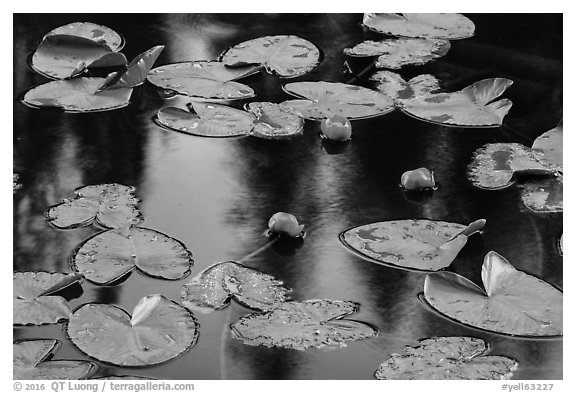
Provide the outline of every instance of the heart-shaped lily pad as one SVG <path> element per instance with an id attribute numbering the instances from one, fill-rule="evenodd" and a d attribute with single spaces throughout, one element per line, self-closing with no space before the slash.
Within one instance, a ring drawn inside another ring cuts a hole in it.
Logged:
<path id="1" fill-rule="evenodd" d="M 306 119 L 319 120 L 338 114 L 351 120 L 372 117 L 386 114 L 394 109 L 393 100 L 385 95 L 373 90 L 358 86 L 341 83 L 327 82 L 299 82 L 286 84 L 283 89 L 288 93 L 305 99 L 284 101 L 281 105 L 289 107 L 294 111 Z"/>
<path id="2" fill-rule="evenodd" d="M 150 276 L 170 280 L 179 280 L 188 274 L 193 263 L 192 255 L 181 242 L 162 233 L 149 229 L 137 227 L 128 228 L 117 229 L 100 232 L 83 243 L 74 256 L 73 263 L 77 271 L 81 273 L 86 279 L 94 283 L 104 285 L 115 281 L 123 277 L 135 268 Z"/>
<path id="3" fill-rule="evenodd" d="M 249 66 L 234 68 L 228 67 L 221 62 L 213 61 L 195 61 L 165 65 L 151 70 L 147 78 L 149 82 L 163 89 L 172 90 L 180 94 L 208 100 L 234 100 L 250 98 L 255 96 L 253 88 L 234 81 L 258 72 L 258 67 Z"/>
<path id="4" fill-rule="evenodd" d="M 87 304 L 76 310 L 70 319 L 67 329 L 68 335 L 72 341 L 80 350 L 88 355 L 101 361 L 124 367 L 133 366 L 146 366 L 161 363 L 178 356 L 195 344 L 198 334 L 198 326 L 193 314 L 183 307 L 161 295 L 150 295 L 141 299 L 134 309 L 131 317 L 126 311 L 115 306 L 102 304 Z"/>
<path id="5" fill-rule="evenodd" d="M 75 22 L 55 28 L 44 36 L 47 37 L 54 35 L 68 35 L 77 36 L 92 40 L 96 42 L 103 43 L 110 47 L 114 52 L 121 50 L 124 45 L 124 42 L 121 36 L 113 30 L 105 26 L 96 24 L 89 22 Z"/>
<path id="6" fill-rule="evenodd" d="M 542 162 L 546 166 L 555 166 L 561 171 L 563 168 L 563 122 L 561 121 L 555 128 L 548 131 L 538 137 L 533 143 L 532 150 L 538 160 Z"/>
<path id="7" fill-rule="evenodd" d="M 253 309 L 265 311 L 274 308 L 277 304 L 286 300 L 286 294 L 290 291 L 283 287 L 281 281 L 277 281 L 273 277 L 242 265 L 238 263 L 229 261 L 213 265 L 206 269 L 182 287 L 181 303 L 189 309 L 206 313 L 226 307 L 233 298 L 243 305 Z"/>
<path id="8" fill-rule="evenodd" d="M 134 195 L 135 188 L 114 183 L 86 186 L 76 189 L 74 199 L 64 201 L 48 208 L 46 215 L 50 224 L 60 229 L 70 229 L 87 226 L 96 223 L 100 226 L 107 228 L 121 228 L 136 225 L 143 221 L 142 215 L 137 208 L 138 199 Z"/>
<path id="9" fill-rule="evenodd" d="M 303 133 L 304 119 L 294 112 L 288 107 L 268 102 L 252 102 L 245 106 L 246 110 L 255 115 L 254 127 L 251 135 L 264 138 L 273 139 L 295 136 Z"/>
<path id="10" fill-rule="evenodd" d="M 560 291 L 545 281 L 517 270 L 504 258 L 492 250 L 486 255 L 482 268 L 482 280 L 485 290 L 466 278 L 451 272 L 440 272 L 431 274 L 426 277 L 424 288 L 424 298 L 429 305 L 444 315 L 463 324 L 489 331 L 518 336 L 536 337 L 557 336 L 562 335 L 563 305 L 563 295 Z"/>
<path id="11" fill-rule="evenodd" d="M 342 243 L 360 256 L 376 263 L 391 267 L 419 271 L 435 271 L 449 266 L 467 242 L 468 236 L 482 229 L 486 220 L 477 220 L 469 226 L 448 222 L 420 219 L 418 220 L 406 220 L 379 222 L 360 226 L 346 230 L 339 236 Z"/>
<path id="12" fill-rule="evenodd" d="M 363 19 L 363 24 L 370 29 L 382 33 L 394 36 L 447 39 L 452 40 L 467 38 L 474 36 L 475 25 L 471 20 L 460 14 L 450 13 L 404 13 L 400 14 L 392 13 L 365 13 Z"/>
<path id="13" fill-rule="evenodd" d="M 79 281 L 82 277 L 77 274 L 51 273 L 44 272 L 22 272 L 13 274 L 13 324 L 18 325 L 28 325 L 26 324 L 38 325 L 56 323 L 61 320 L 68 319 L 72 312 L 66 300 L 62 297 L 53 294 Z"/>
<path id="14" fill-rule="evenodd" d="M 438 91 L 440 87 L 438 79 L 430 74 L 420 74 L 406 82 L 399 74 L 389 71 L 378 71 L 370 77 L 370 80 L 376 82 L 376 89 L 394 100 L 397 105 L 401 105 L 402 100 L 429 95 Z"/>
<path id="15" fill-rule="evenodd" d="M 504 118 L 512 106 L 512 102 L 508 99 L 495 100 L 514 82 L 504 78 L 493 78 L 479 81 L 459 91 L 450 93 L 439 93 L 416 97 L 402 101 L 402 111 L 418 119 L 446 126 L 469 127 L 497 127 L 501 125 Z"/>
<path id="16" fill-rule="evenodd" d="M 514 360 L 503 356 L 481 356 L 490 349 L 483 339 L 468 337 L 436 337 L 422 340 L 415 346 L 410 346 L 405 349 L 406 355 L 394 354 L 385 362 L 381 364 L 375 374 L 376 379 L 383 380 L 509 380 L 519 364 Z"/>
<path id="17" fill-rule="evenodd" d="M 536 213 L 554 213 L 563 212 L 563 175 L 557 175 L 545 179 L 525 181 L 521 186 L 522 192 L 521 198 L 523 203 L 527 208 Z"/>
<path id="18" fill-rule="evenodd" d="M 231 326 L 234 336 L 249 345 L 263 345 L 269 347 L 278 347 L 302 350 L 312 347 L 321 348 L 325 347 L 334 348 L 346 346 L 346 342 L 375 337 L 378 331 L 368 324 L 342 318 L 357 312 L 360 304 L 350 301 L 326 300 L 308 300 L 281 303 L 274 309 L 263 314 L 252 314 L 241 318 Z"/>
<path id="19" fill-rule="evenodd" d="M 351 48 L 345 48 L 344 53 L 349 56 L 358 57 L 370 57 L 379 56 L 375 64 L 377 68 L 398 69 L 406 65 L 422 65 L 442 56 L 446 55 L 450 48 L 450 41 L 439 39 L 401 38 L 379 41 L 365 41 Z"/>
<path id="20" fill-rule="evenodd" d="M 301 76 L 309 72 L 319 64 L 320 60 L 320 51 L 314 44 L 302 38 L 292 35 L 278 35 L 261 37 L 240 43 L 227 50 L 221 57 L 222 62 L 228 66 L 233 67 L 244 66 L 248 64 L 256 64 L 264 66 L 267 71 L 280 77 L 291 78 Z"/>
<path id="21" fill-rule="evenodd" d="M 56 352 L 60 345 L 60 341 L 52 339 L 38 339 L 15 342 L 13 345 L 13 380 L 75 380 L 87 378 L 96 372 L 97 366 L 92 362 L 76 360 L 60 360 L 44 361 L 51 355 Z"/>

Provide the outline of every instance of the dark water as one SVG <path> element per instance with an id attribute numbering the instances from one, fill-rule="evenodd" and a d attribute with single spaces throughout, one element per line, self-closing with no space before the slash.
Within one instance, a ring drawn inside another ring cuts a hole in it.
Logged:
<path id="1" fill-rule="evenodd" d="M 353 318 L 377 325 L 381 334 L 375 339 L 352 343 L 345 349 L 300 351 L 249 347 L 231 338 L 228 326 L 249 311 L 237 305 L 208 315 L 198 315 L 201 333 L 197 345 L 179 358 L 157 366 L 136 370 L 102 365 L 97 375 L 137 375 L 168 379 L 370 379 L 380 363 L 418 339 L 438 335 L 470 335 L 487 339 L 495 353 L 518 359 L 517 379 L 562 379 L 562 340 L 526 340 L 485 333 L 453 323 L 429 311 L 418 299 L 426 275 L 379 266 L 352 255 L 339 242 L 338 233 L 352 226 L 385 220 L 421 218 L 467 223 L 479 218 L 487 218 L 484 236 L 466 247 L 450 268 L 478 282 L 484 254 L 494 249 L 520 269 L 562 287 L 562 258 L 556 253 L 556 242 L 562 230 L 562 214 L 536 215 L 523 208 L 517 187 L 492 192 L 473 188 L 466 178 L 466 167 L 474 150 L 486 143 L 501 141 L 530 144 L 537 135 L 554 127 L 562 115 L 562 17 L 558 15 L 469 15 L 476 25 L 476 37 L 454 42 L 447 56 L 430 65 L 402 69 L 404 78 L 431 72 L 453 91 L 486 77 L 507 77 L 515 83 L 504 95 L 515 102 L 501 129 L 446 128 L 421 122 L 397 112 L 385 116 L 353 123 L 353 139 L 341 154 L 329 154 L 319 139 L 319 123 L 306 122 L 304 136 L 288 141 L 270 141 L 249 137 L 241 139 L 206 139 L 165 131 L 150 121 L 159 108 L 188 103 L 186 98 L 163 100 L 149 84 L 136 90 L 132 104 L 125 109 L 95 114 L 66 114 L 32 109 L 14 101 L 14 171 L 20 175 L 22 187 L 14 197 L 14 271 L 70 271 L 68 260 L 77 246 L 97 230 L 88 228 L 60 232 L 46 224 L 43 212 L 50 205 L 72 195 L 74 189 L 83 185 L 114 182 L 136 186 L 145 225 L 181 240 L 194 254 L 193 276 L 215 262 L 241 258 L 267 242 L 263 235 L 269 217 L 277 211 L 292 212 L 305 224 L 308 234 L 300 248 L 280 244 L 249 260 L 247 264 L 284 281 L 298 300 L 322 298 L 360 301 L 362 310 Z M 213 59 L 233 44 L 263 35 L 295 34 L 313 41 L 324 53 L 324 62 L 313 72 L 296 80 L 345 81 L 343 48 L 378 36 L 361 29 L 361 14 L 262 15 L 256 14 L 228 15 L 30 15 L 14 16 L 14 97 L 28 87 L 47 81 L 26 67 L 26 58 L 48 30 L 66 23 L 83 20 L 104 24 L 122 33 L 127 42 L 123 51 L 129 59 L 155 45 L 167 45 L 156 65 L 189 60 Z M 85 281 L 82 295 L 70 302 L 74 309 L 87 302 L 106 302 L 131 311 L 141 297 L 158 292 L 178 301 L 185 279 L 175 282 L 156 280 L 133 272 L 126 282 L 116 287 L 97 287 Z M 434 170 L 441 187 L 425 205 L 408 201 L 398 185 L 402 172 L 422 166 Z M 37 327 L 14 327 L 14 338 L 58 338 L 64 344 L 54 358 L 87 359 L 68 341 L 62 324 Z M 289 98 L 280 88 L 286 82 L 261 72 L 242 81 L 255 89 L 258 100 L 280 102 Z M 350 63 L 359 72 L 368 62 L 357 60 Z"/>

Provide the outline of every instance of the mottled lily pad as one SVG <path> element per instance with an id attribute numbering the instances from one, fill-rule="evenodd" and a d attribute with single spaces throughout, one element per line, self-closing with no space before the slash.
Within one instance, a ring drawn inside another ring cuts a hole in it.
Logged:
<path id="1" fill-rule="evenodd" d="M 92 40 L 99 43 L 104 43 L 114 51 L 120 51 L 124 45 L 124 42 L 121 36 L 113 30 L 105 26 L 96 24 L 89 22 L 76 22 L 55 28 L 45 35 L 45 37 L 56 35 L 70 35 L 77 36 Z"/>
<path id="2" fill-rule="evenodd" d="M 59 229 L 70 229 L 87 226 L 94 223 L 106 228 L 119 228 L 137 225 L 143 221 L 142 215 L 137 208 L 138 199 L 134 195 L 135 188 L 114 183 L 86 186 L 76 189 L 74 199 L 64 201 L 50 207 L 46 212 L 49 223 Z"/>
<path id="3" fill-rule="evenodd" d="M 428 304 L 442 314 L 463 324 L 489 331 L 518 336 L 535 337 L 558 336 L 563 334 L 562 322 L 563 318 L 563 293 L 543 280 L 517 270 L 504 258 L 492 250 L 486 256 L 482 268 L 482 279 L 484 290 L 463 276 L 450 272 L 440 272 L 431 274 L 426 277 L 424 288 L 424 298 Z"/>
<path id="4" fill-rule="evenodd" d="M 174 107 L 169 107 L 160 109 L 157 114 L 157 120 L 161 125 L 173 130 L 197 136 L 212 137 L 236 137 L 249 135 L 254 126 L 255 117 L 250 113 L 223 105 L 218 104 L 193 102 L 191 106 L 196 113 L 192 113 L 186 110 Z"/>
<path id="5" fill-rule="evenodd" d="M 13 380 L 75 380 L 87 378 L 96 372 L 97 366 L 92 362 L 76 360 L 58 360 L 46 361 L 47 358 L 55 352 L 60 346 L 60 341 L 52 339 L 38 339 L 15 342 L 13 345 Z"/>
<path id="6" fill-rule="evenodd" d="M 364 225 L 346 230 L 339 236 L 342 243 L 360 256 L 373 262 L 396 268 L 420 271 L 435 271 L 449 266 L 467 242 L 468 236 L 480 230 L 485 225 L 485 220 L 479 220 L 468 227 L 461 224 L 421 219 L 419 220 L 405 220 L 381 222 Z M 468 228 L 474 228 L 471 232 Z"/>
<path id="7" fill-rule="evenodd" d="M 18 325 L 38 325 L 56 323 L 62 320 L 68 319 L 72 312 L 66 299 L 53 294 L 79 281 L 82 277 L 77 274 L 51 273 L 45 272 L 20 272 L 13 274 L 13 324 Z"/>
<path id="8" fill-rule="evenodd" d="M 351 120 L 372 117 L 386 114 L 394 109 L 393 100 L 385 95 L 373 90 L 358 86 L 341 83 L 327 82 L 299 82 L 286 84 L 283 88 L 288 93 L 303 99 L 285 101 L 280 105 L 288 107 L 306 119 L 319 120 L 338 114 Z"/>
<path id="9" fill-rule="evenodd" d="M 258 310 L 266 311 L 274 308 L 277 304 L 286 300 L 286 294 L 290 291 L 283 287 L 281 281 L 277 281 L 273 277 L 232 261 L 215 264 L 211 266 L 192 279 L 189 283 L 183 286 L 182 291 L 181 303 L 190 310 L 206 313 L 226 307 L 232 298 L 247 307 Z"/>
<path id="10" fill-rule="evenodd" d="M 536 180 L 530 180 L 525 182 L 521 185 L 522 191 L 521 198 L 524 205 L 533 212 L 540 213 L 554 213 L 563 212 L 563 175 L 558 175 L 544 179 Z"/>
<path id="11" fill-rule="evenodd" d="M 274 309 L 263 314 L 252 314 L 241 318 L 231 326 L 234 336 L 249 345 L 263 345 L 269 347 L 277 347 L 301 350 L 313 347 L 318 348 L 340 348 L 346 346 L 346 342 L 375 337 L 378 331 L 368 324 L 343 318 L 357 312 L 360 304 L 350 301 L 324 300 L 308 300 L 281 303 Z"/>
<path id="12" fill-rule="evenodd" d="M 227 50 L 221 57 L 222 62 L 228 66 L 233 67 L 244 66 L 250 64 L 256 64 L 264 66 L 268 72 L 284 78 L 291 78 L 301 76 L 309 72 L 319 64 L 320 60 L 320 51 L 315 45 L 308 41 L 297 36 L 289 35 L 278 35 L 261 37 L 240 43 Z"/>
<path id="13" fill-rule="evenodd" d="M 423 74 L 406 81 L 398 74 L 390 71 L 379 71 L 370 77 L 370 80 L 376 82 L 376 89 L 394 100 L 397 105 L 401 105 L 402 100 L 410 99 L 415 97 L 426 96 L 436 92 L 440 89 L 439 81 L 433 76 L 429 74 Z"/>
<path id="14" fill-rule="evenodd" d="M 553 129 L 548 131 L 536 138 L 533 144 L 532 149 L 537 159 L 541 161 L 546 166 L 556 166 L 561 172 L 563 168 L 563 123 L 562 121 Z"/>
<path id="15" fill-rule="evenodd" d="M 172 90 L 182 95 L 209 100 L 234 100 L 250 98 L 255 96 L 253 89 L 246 85 L 234 81 L 258 72 L 258 67 L 248 66 L 235 68 L 229 67 L 220 62 L 214 61 L 195 61 L 165 65 L 151 70 L 147 78 L 149 82 L 163 89 Z"/>
<path id="16" fill-rule="evenodd" d="M 102 231 L 84 242 L 77 251 L 73 260 L 76 269 L 88 280 L 97 284 L 108 284 L 123 277 L 135 268 L 150 276 L 170 280 L 179 280 L 188 274 L 193 263 L 192 255 L 181 242 L 162 233 L 150 229 L 135 227 Z"/>
<path id="17" fill-rule="evenodd" d="M 447 39 L 452 40 L 467 38 L 474 36 L 475 27 L 473 22 L 461 14 L 449 13 L 403 13 L 399 14 L 393 13 L 364 13 L 363 24 L 367 27 L 378 32 L 394 36 Z"/>
<path id="18" fill-rule="evenodd" d="M 273 139 L 296 136 L 303 133 L 304 119 L 294 112 L 288 107 L 268 102 L 252 102 L 245 106 L 246 110 L 255 115 L 254 127 L 251 135 L 259 137 Z"/>
<path id="19" fill-rule="evenodd" d="M 358 57 L 371 57 L 378 56 L 375 64 L 377 68 L 398 69 L 406 65 L 422 65 L 442 56 L 446 55 L 450 48 L 450 41 L 441 39 L 400 38 L 380 41 L 365 41 L 351 48 L 345 48 L 344 53 L 349 56 Z"/>
<path id="20" fill-rule="evenodd" d="M 135 366 L 145 366 L 162 363 L 179 355 L 195 344 L 198 334 L 198 326 L 193 314 L 183 307 L 161 295 L 150 295 L 141 299 L 134 309 L 131 317 L 126 311 L 115 306 L 102 304 L 87 304 L 76 310 L 70 319 L 67 329 L 68 335 L 72 341 L 80 350 L 88 355 L 101 361 L 124 367 Z"/>
<path id="21" fill-rule="evenodd" d="M 508 99 L 495 100 L 514 82 L 504 78 L 493 78 L 479 81 L 457 92 L 432 94 L 404 100 L 401 108 L 404 112 L 418 119 L 446 126 L 467 127 L 497 127 L 501 125 L 504 118 L 512 106 L 512 102 Z"/>
<path id="22" fill-rule="evenodd" d="M 515 360 L 502 356 L 481 356 L 490 349 L 483 339 L 468 337 L 435 337 L 422 340 L 415 346 L 410 346 L 405 349 L 406 355 L 394 354 L 385 362 L 381 364 L 375 374 L 376 378 L 382 380 L 505 380 L 510 379 L 518 365 Z"/>

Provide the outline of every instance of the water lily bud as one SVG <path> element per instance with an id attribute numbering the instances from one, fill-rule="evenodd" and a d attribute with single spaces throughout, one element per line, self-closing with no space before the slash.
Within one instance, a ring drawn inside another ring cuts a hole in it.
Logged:
<path id="1" fill-rule="evenodd" d="M 409 171 L 408 171 L 403 174 L 401 178 L 401 185 L 407 190 L 416 190 L 431 189 L 435 187 L 436 185 L 433 172 L 424 167 Z"/>
<path id="2" fill-rule="evenodd" d="M 287 213 L 281 212 L 276 212 L 270 219 L 268 225 L 269 229 L 269 233 L 274 234 L 281 235 L 279 236 L 297 237 L 301 235 L 303 231 L 304 225 L 299 225 L 299 224 L 295 216 Z"/>
<path id="3" fill-rule="evenodd" d="M 352 134 L 350 121 L 345 117 L 337 114 L 330 117 L 323 119 L 321 123 L 321 129 L 322 135 L 326 138 L 330 140 L 337 141 L 346 141 L 350 139 Z"/>

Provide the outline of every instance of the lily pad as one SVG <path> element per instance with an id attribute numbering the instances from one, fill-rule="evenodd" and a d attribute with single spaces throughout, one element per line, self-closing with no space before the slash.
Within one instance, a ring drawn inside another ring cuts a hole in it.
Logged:
<path id="1" fill-rule="evenodd" d="M 451 272 L 440 272 L 431 274 L 426 277 L 424 288 L 424 297 L 427 303 L 443 315 L 466 325 L 494 332 L 517 336 L 533 337 L 560 336 L 563 332 L 562 324 L 563 316 L 563 293 L 543 280 L 517 270 L 504 258 L 492 250 L 486 256 L 482 268 L 482 279 L 484 290 L 466 278 Z"/>
<path id="2" fill-rule="evenodd" d="M 58 360 L 46 361 L 47 358 L 55 352 L 60 346 L 60 341 L 52 339 L 38 339 L 21 341 L 13 343 L 13 380 L 73 380 L 84 379 L 95 373 L 97 366 L 92 362 L 76 360 Z"/>
<path id="3" fill-rule="evenodd" d="M 473 223 L 468 227 L 460 224 L 440 221 L 432 221 L 424 219 L 417 220 L 405 220 L 381 222 L 364 225 L 349 229 L 340 234 L 339 238 L 346 247 L 370 261 L 390 267 L 419 271 L 435 271 L 449 266 L 467 242 L 468 236 L 480 230 L 485 225 L 485 220 L 479 220 Z M 468 228 L 474 228 L 471 232 Z"/>
<path id="4" fill-rule="evenodd" d="M 475 27 L 473 22 L 461 14 L 451 13 L 403 13 L 399 14 L 393 13 L 365 13 L 363 19 L 363 25 L 372 30 L 389 35 L 396 36 L 420 38 L 433 38 L 454 40 L 472 37 L 474 34 Z"/>
<path id="5" fill-rule="evenodd" d="M 121 278 L 136 268 L 149 276 L 171 280 L 179 280 L 188 274 L 193 263 L 192 255 L 181 242 L 157 231 L 138 227 L 115 229 L 98 233 L 83 243 L 77 251 L 73 259 L 74 266 L 86 279 L 96 284 L 108 284 Z"/>
<path id="6" fill-rule="evenodd" d="M 156 46 L 142 53 L 133 59 L 124 72 L 119 73 L 116 75 L 109 76 L 106 83 L 100 87 L 100 91 L 107 89 L 132 88 L 142 84 L 146 80 L 147 76 L 155 62 L 165 47 L 161 45 L 160 46 Z"/>
<path id="7" fill-rule="evenodd" d="M 251 135 L 259 137 L 273 139 L 288 137 L 292 137 L 303 133 L 304 119 L 294 112 L 288 107 L 268 102 L 252 102 L 245 106 L 245 109 L 255 115 L 254 127 Z"/>
<path id="8" fill-rule="evenodd" d="M 536 138 L 533 144 L 532 149 L 535 154 L 536 158 L 546 166 L 556 166 L 561 172 L 563 168 L 563 123 L 562 121 L 553 129 L 548 131 Z"/>
<path id="9" fill-rule="evenodd" d="M 243 84 L 234 81 L 258 72 L 258 67 L 249 66 L 234 68 L 228 67 L 221 62 L 213 61 L 195 61 L 167 65 L 155 68 L 150 71 L 147 78 L 149 82 L 163 89 L 172 90 L 182 95 L 209 100 L 234 100 L 250 98 L 255 96 L 253 89 Z"/>
<path id="10" fill-rule="evenodd" d="M 515 360 L 502 356 L 481 356 L 490 349 L 483 339 L 468 337 L 436 337 L 422 340 L 415 346 L 410 346 L 405 349 L 406 355 L 394 354 L 385 362 L 381 364 L 375 374 L 376 378 L 382 380 L 509 380 L 518 366 Z"/>
<path id="11" fill-rule="evenodd" d="M 288 93 L 304 99 L 284 101 L 281 105 L 288 107 L 306 119 L 319 120 L 338 114 L 351 120 L 378 116 L 391 112 L 394 108 L 393 100 L 385 95 L 373 90 L 358 86 L 341 83 L 327 82 L 299 82 L 286 84 L 283 89 Z"/>
<path id="12" fill-rule="evenodd" d="M 234 336 L 249 345 L 263 345 L 269 347 L 277 347 L 303 350 L 311 347 L 320 348 L 339 348 L 346 346 L 346 342 L 375 337 L 378 331 L 368 324 L 343 318 L 357 312 L 360 304 L 350 301 L 326 300 L 308 300 L 281 303 L 274 309 L 263 314 L 252 314 L 241 318 L 231 326 Z"/>
<path id="13" fill-rule="evenodd" d="M 121 36 L 113 30 L 105 26 L 96 24 L 89 22 L 75 22 L 55 28 L 45 35 L 46 38 L 53 35 L 70 35 L 77 36 L 92 40 L 99 43 L 104 43 L 114 51 L 116 52 L 122 49 L 124 42 Z"/>
<path id="14" fill-rule="evenodd" d="M 261 37 L 240 43 L 227 50 L 221 57 L 221 61 L 228 66 L 233 67 L 244 66 L 250 64 L 256 64 L 264 66 L 267 72 L 286 78 L 291 78 L 301 76 L 306 74 L 316 67 L 320 61 L 320 51 L 316 46 L 307 40 L 293 35 L 278 35 Z"/>
<path id="15" fill-rule="evenodd" d="M 402 100 L 429 95 L 438 91 L 440 87 L 438 79 L 430 74 L 420 74 L 406 82 L 399 74 L 389 71 L 379 71 L 370 77 L 370 80 L 376 82 L 376 89 L 394 100 L 397 105 L 401 105 Z"/>
<path id="16" fill-rule="evenodd" d="M 344 53 L 349 56 L 358 57 L 371 57 L 378 56 L 375 64 L 377 68 L 398 69 L 406 65 L 422 65 L 442 56 L 446 55 L 450 48 L 450 41 L 441 39 L 400 38 L 380 41 L 365 41 L 351 48 L 345 48 Z"/>
<path id="17" fill-rule="evenodd" d="M 102 304 L 87 304 L 76 310 L 70 319 L 67 330 L 68 335 L 74 344 L 83 352 L 92 357 L 104 362 L 124 367 L 152 365 L 162 363 L 178 356 L 195 344 L 198 336 L 198 326 L 193 314 L 183 307 L 161 295 L 150 295 L 141 299 L 134 309 L 131 317 L 125 310 L 115 306 Z"/>
<path id="18" fill-rule="evenodd" d="M 191 106 L 196 113 L 192 113 L 186 110 L 174 107 L 169 107 L 160 109 L 157 114 L 157 119 L 160 124 L 170 129 L 197 136 L 212 137 L 235 137 L 249 135 L 254 126 L 255 119 L 253 115 L 245 111 L 235 109 L 225 105 L 210 103 L 191 102 Z"/>
<path id="19" fill-rule="evenodd" d="M 499 127 L 512 106 L 512 102 L 508 99 L 495 100 L 514 82 L 504 78 L 493 78 L 479 81 L 457 92 L 447 93 L 439 93 L 416 97 L 411 99 L 403 100 L 401 109 L 406 113 L 418 119 L 446 126 L 467 127 Z"/>
<path id="20" fill-rule="evenodd" d="M 521 198 L 524 205 L 533 212 L 540 213 L 554 213 L 563 212 L 563 175 L 551 177 L 545 179 L 525 181 L 521 186 L 522 190 Z"/>
<path id="21" fill-rule="evenodd" d="M 56 323 L 62 320 L 68 319 L 72 312 L 66 300 L 62 297 L 53 294 L 79 281 L 82 277 L 77 274 L 51 273 L 43 272 L 21 272 L 13 274 L 13 324 L 18 325 L 38 325 Z"/>
<path id="22" fill-rule="evenodd" d="M 138 199 L 134 195 L 135 188 L 113 183 L 114 184 L 106 184 L 86 186 L 76 189 L 74 199 L 64 201 L 49 208 L 46 213 L 49 223 L 59 229 L 70 229 L 87 226 L 96 223 L 100 226 L 107 228 L 119 228 L 137 225 L 143 221 L 142 215 L 137 208 Z"/>
<path id="23" fill-rule="evenodd" d="M 285 301 L 289 290 L 283 287 L 281 281 L 277 281 L 273 277 L 242 265 L 238 263 L 229 261 L 213 265 L 206 269 L 182 287 L 181 303 L 186 307 L 192 310 L 207 313 L 226 307 L 232 298 L 248 308 L 265 311 L 272 309 L 279 303 Z"/>

